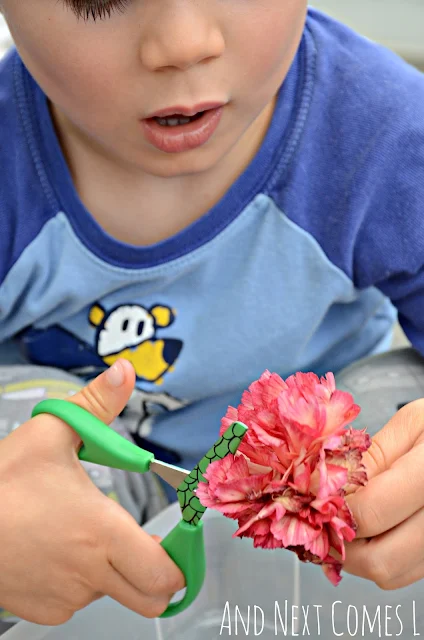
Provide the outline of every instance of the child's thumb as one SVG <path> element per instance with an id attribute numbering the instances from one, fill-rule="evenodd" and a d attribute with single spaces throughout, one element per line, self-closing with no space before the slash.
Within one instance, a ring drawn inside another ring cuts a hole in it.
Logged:
<path id="1" fill-rule="evenodd" d="M 135 372 L 130 362 L 124 359 L 119 359 L 112 366 L 92 381 L 80 391 L 68 400 L 78 405 L 88 411 L 106 424 L 110 424 L 122 411 L 125 407 L 133 391 L 135 382 Z"/>

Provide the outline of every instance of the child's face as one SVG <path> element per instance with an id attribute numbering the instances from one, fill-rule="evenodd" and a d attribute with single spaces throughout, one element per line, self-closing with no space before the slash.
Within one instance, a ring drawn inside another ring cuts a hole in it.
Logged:
<path id="1" fill-rule="evenodd" d="M 70 130 L 119 163 L 159 176 L 173 176 L 199 172 L 212 168 L 231 150 L 253 135 L 261 114 L 269 107 L 291 64 L 301 38 L 306 12 L 307 0 L 27 0 L 2 0 L 2 8 L 24 63 L 54 105 L 59 118 Z M 158 111 L 181 108 L 208 107 L 208 103 L 223 104 L 222 110 L 208 111 L 194 124 L 180 124 L 173 132 L 171 127 L 145 119 Z M 102 17 L 78 18 L 74 10 L 79 8 L 83 16 L 101 10 Z"/>

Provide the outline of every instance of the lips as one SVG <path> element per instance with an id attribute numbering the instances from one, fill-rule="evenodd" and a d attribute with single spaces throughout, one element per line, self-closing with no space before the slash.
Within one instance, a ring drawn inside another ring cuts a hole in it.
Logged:
<path id="1" fill-rule="evenodd" d="M 172 116 L 176 114 L 188 117 L 193 116 L 199 113 L 204 111 L 216 109 L 220 107 L 224 106 L 224 104 L 219 102 L 205 102 L 199 104 L 192 107 L 183 106 L 179 105 L 166 108 L 157 111 L 149 115 L 146 119 L 150 119 L 152 118 L 159 117 L 163 118 Z"/>
<path id="2" fill-rule="evenodd" d="M 223 103 L 202 103 L 191 107 L 178 105 L 157 111 L 141 121 L 142 130 L 148 142 L 157 149 L 166 153 L 180 153 L 200 147 L 208 142 L 216 130 L 222 117 Z M 192 118 L 197 117 L 187 122 L 186 118 Z M 180 123 L 182 118 L 184 123 Z"/>

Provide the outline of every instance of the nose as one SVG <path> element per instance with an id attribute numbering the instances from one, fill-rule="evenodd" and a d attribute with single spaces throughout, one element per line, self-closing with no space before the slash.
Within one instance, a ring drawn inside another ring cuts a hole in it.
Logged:
<path id="1" fill-rule="evenodd" d="M 163 70 L 169 68 L 184 70 L 198 64 L 221 56 L 225 48 L 224 36 L 216 21 L 202 8 L 203 2 L 197 3 L 196 0 L 161 2 L 157 1 L 158 10 L 143 30 L 140 48 L 140 55 L 144 67 L 152 71 Z"/>

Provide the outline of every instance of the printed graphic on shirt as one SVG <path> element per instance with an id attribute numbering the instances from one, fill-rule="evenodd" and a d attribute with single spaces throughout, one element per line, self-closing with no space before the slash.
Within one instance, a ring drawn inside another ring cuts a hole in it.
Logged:
<path id="1" fill-rule="evenodd" d="M 105 310 L 101 304 L 97 303 L 91 307 L 89 314 L 89 322 L 97 329 L 95 347 L 96 352 L 106 365 L 111 366 L 118 358 L 125 358 L 131 362 L 135 370 L 138 380 L 162 385 L 164 375 L 172 370 L 183 346 L 183 342 L 177 338 L 161 337 L 157 334 L 160 330 L 168 327 L 174 322 L 176 312 L 167 306 L 155 305 L 149 309 L 137 304 L 127 304 L 121 305 L 109 311 Z"/>
<path id="2" fill-rule="evenodd" d="M 130 432 L 143 438 L 147 438 L 151 435 L 154 422 L 156 417 L 162 414 L 178 410 L 183 408 L 189 404 L 189 402 L 173 396 L 165 392 L 146 391 L 138 388 L 134 390 L 125 410 L 125 422 Z"/>

